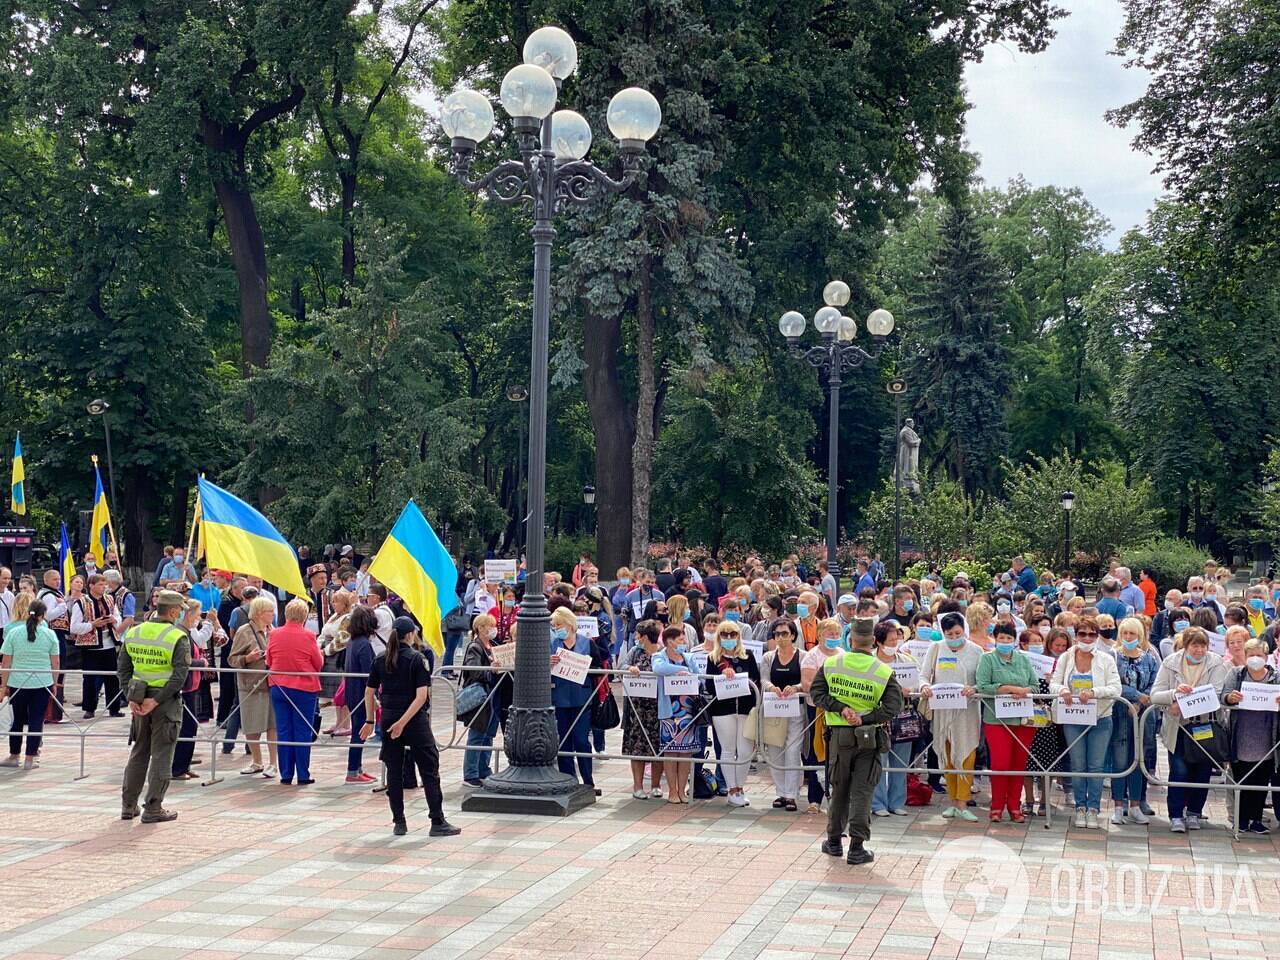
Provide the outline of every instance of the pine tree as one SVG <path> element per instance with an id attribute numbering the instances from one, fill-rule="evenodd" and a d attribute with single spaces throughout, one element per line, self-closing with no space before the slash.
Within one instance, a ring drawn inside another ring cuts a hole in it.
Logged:
<path id="1" fill-rule="evenodd" d="M 942 225 L 940 240 L 918 301 L 918 330 L 910 381 L 917 395 L 914 406 L 923 421 L 917 426 L 931 453 L 927 467 L 943 466 L 950 477 L 960 482 L 968 494 L 995 488 L 1000 458 L 1008 446 L 1005 406 L 1011 386 L 1008 351 L 1002 340 L 1004 332 L 1001 322 L 1003 284 L 998 265 L 985 248 L 973 210 L 964 205 L 949 209 Z"/>

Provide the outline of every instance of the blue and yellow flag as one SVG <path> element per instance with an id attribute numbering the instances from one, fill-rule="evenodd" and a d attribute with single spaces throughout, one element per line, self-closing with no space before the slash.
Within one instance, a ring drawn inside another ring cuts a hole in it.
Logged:
<path id="1" fill-rule="evenodd" d="M 76 571 L 74 559 L 70 546 L 68 534 L 65 521 L 61 525 L 61 537 L 59 547 L 59 568 L 62 578 L 62 587 L 64 591 L 69 589 L 71 581 L 76 575 Z"/>
<path id="2" fill-rule="evenodd" d="M 198 482 L 197 505 L 200 534 L 209 567 L 257 576 L 297 596 L 307 598 L 307 590 L 303 584 L 296 553 L 284 538 L 263 515 L 241 499 L 201 477 Z"/>
<path id="3" fill-rule="evenodd" d="M 20 441 L 20 435 L 16 435 L 12 465 L 11 488 L 11 510 L 16 515 L 26 515 L 25 488 L 25 475 L 23 457 Z"/>
<path id="4" fill-rule="evenodd" d="M 448 552 L 414 502 L 410 499 L 368 570 L 371 575 L 397 594 L 421 624 L 423 638 L 439 656 L 444 654 L 444 646 L 441 625 L 444 616 L 457 605 L 456 589 L 457 571 Z"/>
<path id="5" fill-rule="evenodd" d="M 95 488 L 90 529 L 89 548 L 99 568 L 104 568 L 107 547 L 114 541 L 109 507 L 105 494 L 96 456 L 92 457 L 95 473 Z"/>

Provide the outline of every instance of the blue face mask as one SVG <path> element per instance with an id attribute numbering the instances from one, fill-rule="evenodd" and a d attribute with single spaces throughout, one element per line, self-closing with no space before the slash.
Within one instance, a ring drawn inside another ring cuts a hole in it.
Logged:
<path id="1" fill-rule="evenodd" d="M 684 655 L 687 651 L 687 645 L 682 643 L 683 644 L 677 644 L 676 649 L 677 654 Z"/>
<path id="2" fill-rule="evenodd" d="M 921 627 L 918 632 L 920 639 L 932 642 L 939 642 L 942 638 L 942 633 L 938 629 L 930 627 Z"/>
<path id="3" fill-rule="evenodd" d="M 631 585 L 631 578 L 624 577 L 619 579 L 620 585 L 625 587 Z"/>
<path id="4" fill-rule="evenodd" d="M 345 582 L 344 587 L 349 590 L 354 590 L 357 584 L 355 580 L 352 580 Z"/>
<path id="5" fill-rule="evenodd" d="M 987 633 L 990 637 L 994 635 L 994 624 L 989 624 L 987 627 Z"/>
<path id="6" fill-rule="evenodd" d="M 729 651 L 735 651 L 739 642 L 737 638 L 725 638 L 720 641 L 722 649 Z"/>
<path id="7" fill-rule="evenodd" d="M 1193 665 L 1198 665 L 1203 662 L 1205 656 L 1193 657 L 1189 652 L 1185 654 L 1185 659 L 1188 664 Z"/>
<path id="8" fill-rule="evenodd" d="M 1180 633 L 1187 629 L 1190 625 L 1188 621 L 1176 621 L 1173 626 L 1175 633 Z"/>
<path id="9" fill-rule="evenodd" d="M 1226 632 L 1226 626 L 1220 624 L 1215 628 L 1215 632 L 1219 635 L 1225 636 Z"/>
<path id="10" fill-rule="evenodd" d="M 839 637 L 832 638 L 830 637 L 823 640 L 825 648 L 833 650 L 839 649 L 843 646 Z"/>
<path id="11" fill-rule="evenodd" d="M 730 611 L 725 613 L 724 620 L 737 622 L 741 620 L 741 615 L 736 611 Z"/>
<path id="12" fill-rule="evenodd" d="M 1075 635 L 1075 628 L 1072 626 L 1068 626 L 1065 628 L 1070 638 L 1074 641 Z"/>
<path id="13" fill-rule="evenodd" d="M 1126 650 L 1132 650 L 1137 649 L 1140 645 L 1142 641 L 1134 639 L 1136 640 L 1126 640 L 1122 641 L 1123 645 Z"/>
<path id="14" fill-rule="evenodd" d="M 947 638 L 946 641 L 948 647 L 954 650 L 958 650 L 965 646 L 966 641 L 963 636 L 952 638 Z"/>
<path id="15" fill-rule="evenodd" d="M 1008 656 L 1016 649 L 1017 644 L 1013 642 L 996 642 L 995 647 L 998 654 Z"/>
<path id="16" fill-rule="evenodd" d="M 908 599 L 903 601 L 902 608 L 906 613 L 910 613 L 914 610 L 915 606 L 914 600 Z"/>
<path id="17" fill-rule="evenodd" d="M 566 628 L 555 628 L 552 632 L 553 639 L 561 641 L 567 640 L 568 632 Z"/>
<path id="18" fill-rule="evenodd" d="M 807 604 L 798 604 L 796 608 L 797 616 L 802 619 L 809 617 L 809 608 Z"/>
<path id="19" fill-rule="evenodd" d="M 1255 611 L 1262 611 L 1265 605 L 1264 600 L 1260 598 L 1252 598 L 1249 602 L 1249 607 Z"/>
<path id="20" fill-rule="evenodd" d="M 690 611 L 686 611 L 683 615 L 682 619 L 685 621 L 689 621 L 693 618 Z"/>

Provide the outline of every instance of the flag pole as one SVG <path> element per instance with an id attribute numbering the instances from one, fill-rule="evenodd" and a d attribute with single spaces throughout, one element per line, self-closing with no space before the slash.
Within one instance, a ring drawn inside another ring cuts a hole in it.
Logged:
<path id="1" fill-rule="evenodd" d="M 123 576 L 124 566 L 123 555 L 118 545 L 114 531 L 113 524 L 113 520 L 110 509 L 107 510 L 107 526 L 112 548 L 116 552 L 117 558 L 117 562 L 120 566 L 120 571 Z M 96 454 L 91 455 L 91 460 L 94 466 L 96 478 L 100 482 L 99 460 Z"/>
<path id="2" fill-rule="evenodd" d="M 192 551 L 197 525 L 200 521 L 201 515 L 201 507 L 199 490 L 197 487 L 197 493 L 193 511 L 192 520 L 185 555 L 189 561 L 192 557 Z"/>

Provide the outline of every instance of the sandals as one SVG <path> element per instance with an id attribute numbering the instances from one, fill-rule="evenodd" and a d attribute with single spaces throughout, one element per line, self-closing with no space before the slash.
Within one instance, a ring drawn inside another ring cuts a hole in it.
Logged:
<path id="1" fill-rule="evenodd" d="M 775 809 L 783 809 L 786 805 L 787 801 L 783 798 L 779 797 L 773 801 L 772 806 Z"/>
<path id="2" fill-rule="evenodd" d="M 786 799 L 784 806 L 786 811 L 791 812 L 797 812 L 797 802 L 793 799 Z"/>

